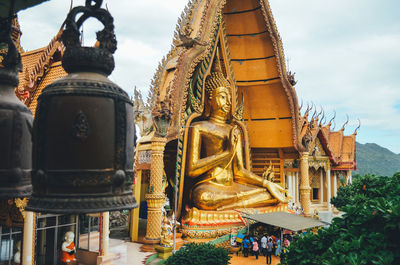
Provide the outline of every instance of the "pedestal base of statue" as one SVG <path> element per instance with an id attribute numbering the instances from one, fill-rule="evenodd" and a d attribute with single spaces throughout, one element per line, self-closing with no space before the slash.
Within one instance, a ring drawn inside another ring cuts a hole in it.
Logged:
<path id="1" fill-rule="evenodd" d="M 113 265 L 113 260 L 115 255 L 110 253 L 110 254 L 105 255 L 101 256 L 99 256 L 97 257 L 97 261 L 96 265 Z"/>
<path id="2" fill-rule="evenodd" d="M 200 239 L 213 239 L 230 233 L 231 229 L 240 229 L 246 225 L 241 217 L 239 212 L 234 210 L 222 211 L 212 211 L 200 210 L 194 207 L 187 212 L 182 220 L 182 235 L 190 241 L 193 239 L 197 240 Z"/>
<path id="3" fill-rule="evenodd" d="M 209 240 L 217 238 L 230 234 L 232 230 L 239 230 L 247 226 L 241 214 L 249 214 L 275 212 L 281 211 L 288 212 L 288 204 L 277 204 L 279 205 L 255 208 L 240 208 L 232 210 L 222 211 L 212 211 L 200 210 L 194 207 L 188 211 L 182 220 L 182 233 L 184 237 L 188 238 L 188 241 L 193 242 L 201 242 L 202 239 L 207 239 Z"/>
<path id="4" fill-rule="evenodd" d="M 154 247 L 158 254 L 158 257 L 164 260 L 168 259 L 172 254 L 173 247 L 168 247 L 160 245 L 155 245 Z"/>

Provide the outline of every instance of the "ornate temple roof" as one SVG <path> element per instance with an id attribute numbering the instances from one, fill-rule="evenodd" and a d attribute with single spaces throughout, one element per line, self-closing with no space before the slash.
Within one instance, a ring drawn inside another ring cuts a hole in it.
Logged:
<path id="1" fill-rule="evenodd" d="M 47 46 L 34 50 L 21 53 L 21 57 L 23 66 L 23 70 L 19 75 L 20 82 L 16 90 L 16 94 L 19 99 L 26 104 L 34 115 L 37 103 L 37 99 L 43 89 L 55 80 L 67 74 L 62 67 L 61 63 L 62 55 L 64 51 L 64 47 L 60 41 L 63 25 L 56 36 L 51 40 Z"/>
<path id="2" fill-rule="evenodd" d="M 300 120 L 302 127 L 301 131 L 304 133 L 299 136 L 303 139 L 308 137 L 311 142 L 316 140 L 317 138 L 321 141 L 322 146 L 332 162 L 332 170 L 356 170 L 356 140 L 357 130 L 359 127 L 350 135 L 344 135 L 344 129 L 348 122 L 348 121 L 343 125 L 341 129 L 336 131 L 332 130 L 331 125 L 332 120 L 327 124 L 324 125 L 322 121 L 324 119 L 319 119 L 319 115 L 321 115 L 322 111 L 316 116 L 316 111 L 309 121 L 309 108 L 300 118 Z M 307 151 L 312 152 L 312 149 Z"/>

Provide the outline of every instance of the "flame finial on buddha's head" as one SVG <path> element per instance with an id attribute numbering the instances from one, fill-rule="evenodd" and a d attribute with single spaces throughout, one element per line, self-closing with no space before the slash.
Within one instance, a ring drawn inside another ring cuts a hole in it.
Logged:
<path id="1" fill-rule="evenodd" d="M 213 91 L 217 88 L 220 87 L 225 87 L 231 90 L 231 85 L 224 75 L 222 70 L 220 58 L 219 54 L 219 50 L 217 49 L 215 58 L 210 75 L 206 78 L 205 84 L 205 88 L 208 96 L 208 99 L 211 99 Z"/>

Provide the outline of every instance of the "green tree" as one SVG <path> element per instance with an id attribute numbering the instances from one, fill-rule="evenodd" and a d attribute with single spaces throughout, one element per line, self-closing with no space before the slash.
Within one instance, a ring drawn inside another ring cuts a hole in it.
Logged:
<path id="1" fill-rule="evenodd" d="M 316 233 L 309 232 L 298 236 L 290 246 L 282 259 L 281 263 L 286 265 L 299 264 L 327 264 L 331 265 L 354 264 L 400 264 L 400 172 L 391 177 L 385 177 L 373 175 L 367 175 L 354 179 L 353 184 L 339 188 L 337 196 L 331 200 L 332 204 L 345 214 L 340 218 L 334 218 L 329 228 L 322 228 Z"/>
<path id="2" fill-rule="evenodd" d="M 165 265 L 205 265 L 203 264 L 212 265 L 226 265 L 230 264 L 229 260 L 232 258 L 229 255 L 229 251 L 223 248 L 217 247 L 211 244 L 205 243 L 195 244 L 197 243 L 189 243 L 183 247 L 178 250 L 175 254 L 171 256 L 166 260 Z"/>

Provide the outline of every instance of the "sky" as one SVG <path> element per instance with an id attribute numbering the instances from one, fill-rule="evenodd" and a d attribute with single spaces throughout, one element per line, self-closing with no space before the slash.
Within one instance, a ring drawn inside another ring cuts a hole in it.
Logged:
<path id="1" fill-rule="evenodd" d="M 359 143 L 376 143 L 396 153 L 400 153 L 400 51 L 400 1 L 396 0 L 377 1 L 373 0 L 270 0 L 272 11 L 283 42 L 288 69 L 296 73 L 297 83 L 295 87 L 298 98 L 303 101 L 304 105 L 314 103 L 318 108 L 322 107 L 329 119 L 336 110 L 336 129 L 340 129 L 348 116 L 350 120 L 344 134 L 351 134 L 358 125 L 358 118 L 362 122 L 357 137 Z M 103 7 L 105 3 L 114 18 L 115 30 L 118 42 L 118 49 L 114 55 L 116 66 L 110 79 L 132 95 L 135 86 L 146 94 L 150 86 L 150 82 L 162 57 L 168 53 L 178 17 L 187 3 L 187 0 L 103 0 Z M 66 0 L 52 0 L 29 9 L 19 12 L 19 20 L 23 34 L 21 38 L 22 47 L 27 51 L 46 46 L 58 31 L 69 10 L 70 2 Z M 102 29 L 102 24 L 90 18 L 84 25 L 84 46 L 94 45 L 95 32 Z M 75 0 L 73 6 L 83 5 L 85 1 Z"/>

